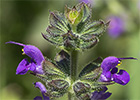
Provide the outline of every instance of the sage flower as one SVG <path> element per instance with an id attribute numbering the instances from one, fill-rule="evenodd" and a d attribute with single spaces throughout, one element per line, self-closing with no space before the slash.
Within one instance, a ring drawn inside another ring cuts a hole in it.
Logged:
<path id="1" fill-rule="evenodd" d="M 86 4 L 91 2 L 93 0 L 78 0 L 81 2 L 87 3 Z"/>
<path id="2" fill-rule="evenodd" d="M 50 100 L 49 97 L 45 96 L 45 94 L 47 91 L 44 85 L 40 82 L 36 82 L 35 84 L 34 82 L 34 86 L 37 88 L 39 88 L 43 96 L 43 99 L 42 98 L 41 96 L 37 96 L 33 99 L 35 100 Z"/>
<path id="3" fill-rule="evenodd" d="M 126 58 L 119 58 L 111 56 L 106 58 L 105 58 L 101 64 L 102 72 L 100 79 L 101 81 L 108 82 L 114 81 L 115 82 L 122 85 L 126 85 L 130 80 L 130 77 L 127 71 L 121 69 L 121 71 L 120 69 L 118 73 L 118 68 L 117 67 L 121 64 L 121 60 L 128 59 L 136 59 L 132 57 Z"/>
<path id="4" fill-rule="evenodd" d="M 109 26 L 108 31 L 109 36 L 113 38 L 117 38 L 123 34 L 124 30 L 124 23 L 121 17 L 115 16 L 113 16 L 109 18 L 110 22 Z"/>
<path id="5" fill-rule="evenodd" d="M 40 50 L 36 47 L 32 45 L 26 45 L 21 43 L 10 41 L 8 42 L 6 42 L 6 44 L 9 43 L 19 45 L 25 47 L 22 49 L 23 53 L 24 54 L 25 54 L 31 58 L 31 60 L 29 63 L 28 60 L 26 58 L 21 61 L 18 66 L 16 70 L 16 74 L 18 74 L 22 75 L 26 74 L 28 70 L 30 70 L 34 72 L 34 73 L 43 74 L 42 65 L 43 60 L 44 62 L 44 57 Z"/>
<path id="6" fill-rule="evenodd" d="M 100 90 L 99 92 L 97 91 L 93 92 L 91 98 L 91 100 L 104 100 L 111 96 L 112 93 L 108 92 L 105 92 L 108 90 L 107 87 L 103 87 L 101 92 Z"/>

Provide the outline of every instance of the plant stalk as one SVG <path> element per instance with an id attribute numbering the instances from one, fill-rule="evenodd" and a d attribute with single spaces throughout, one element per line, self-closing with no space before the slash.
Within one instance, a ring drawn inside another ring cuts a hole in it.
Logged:
<path id="1" fill-rule="evenodd" d="M 77 77 L 77 64 L 78 56 L 78 52 L 76 50 L 72 50 L 71 53 L 71 57 L 70 61 L 71 59 L 70 68 L 71 68 L 70 73 L 71 77 L 70 75 L 72 82 L 72 83 L 76 81 Z"/>
<path id="2" fill-rule="evenodd" d="M 72 84 L 76 81 L 77 77 L 77 72 L 78 74 L 77 70 L 77 66 L 78 56 L 78 51 L 74 50 L 73 49 L 70 53 L 70 74 L 71 82 L 71 86 L 72 86 Z M 77 100 L 73 93 L 69 92 L 68 95 L 68 100 Z M 72 88 L 72 87 L 71 87 L 71 88 Z"/>

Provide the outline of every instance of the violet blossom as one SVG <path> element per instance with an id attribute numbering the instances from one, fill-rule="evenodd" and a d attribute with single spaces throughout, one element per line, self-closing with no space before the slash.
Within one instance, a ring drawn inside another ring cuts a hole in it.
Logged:
<path id="1" fill-rule="evenodd" d="M 80 0 L 78 1 L 83 2 L 87 4 L 87 3 L 91 3 L 92 0 Z"/>
<path id="2" fill-rule="evenodd" d="M 6 45 L 8 43 L 19 45 L 25 47 L 22 49 L 23 53 L 24 54 L 25 54 L 31 58 L 31 60 L 29 63 L 28 60 L 26 58 L 21 61 L 18 66 L 16 70 L 16 74 L 18 74 L 22 75 L 26 74 L 28 70 L 30 70 L 34 72 L 34 73 L 43 74 L 42 65 L 43 60 L 44 62 L 44 57 L 40 50 L 36 47 L 32 45 L 26 45 L 24 44 L 11 41 L 7 42 L 6 41 Z"/>
<path id="3" fill-rule="evenodd" d="M 108 90 L 107 87 L 103 87 L 101 92 L 100 90 L 99 92 L 97 91 L 93 92 L 91 98 L 91 100 L 104 100 L 111 96 L 112 93 L 108 92 L 105 92 Z"/>
<path id="4" fill-rule="evenodd" d="M 39 88 L 43 96 L 43 99 L 42 98 L 41 96 L 37 96 L 33 99 L 35 100 L 50 100 L 49 97 L 45 96 L 45 94 L 47 91 L 44 85 L 40 82 L 36 82 L 35 84 L 34 82 L 34 86 L 37 88 Z"/>
<path id="5" fill-rule="evenodd" d="M 124 30 L 124 23 L 121 17 L 115 16 L 113 16 L 109 18 L 110 22 L 108 30 L 109 37 L 110 36 L 113 38 L 117 38 L 121 35 L 123 34 Z"/>
<path id="6" fill-rule="evenodd" d="M 126 58 L 118 58 L 111 56 L 106 58 L 105 58 L 101 64 L 101 67 L 103 71 L 102 72 L 100 79 L 100 81 L 106 82 L 110 82 L 113 81 L 117 83 L 122 85 L 126 85 L 130 80 L 130 77 L 127 71 L 121 69 L 121 71 L 120 69 L 118 73 L 118 68 L 117 67 L 121 64 L 121 60 L 128 59 L 137 59 L 132 57 Z"/>

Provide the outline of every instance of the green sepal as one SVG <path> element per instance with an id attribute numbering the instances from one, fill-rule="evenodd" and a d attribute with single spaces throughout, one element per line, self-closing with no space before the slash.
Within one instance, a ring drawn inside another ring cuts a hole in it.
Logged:
<path id="1" fill-rule="evenodd" d="M 99 57 L 97 59 L 90 63 L 83 69 L 79 75 L 80 80 L 84 80 L 93 81 L 97 80 L 101 73 L 102 73 L 102 69 L 101 69 L 100 65 L 102 61 L 102 59 L 103 58 Z"/>
<path id="2" fill-rule="evenodd" d="M 89 18 L 90 20 L 91 14 L 91 10 L 92 10 L 90 6 L 90 5 L 87 4 L 83 2 L 81 3 L 80 3 L 76 6 L 77 10 L 81 13 L 82 17 L 80 22 L 83 23 L 85 23 Z"/>
<path id="3" fill-rule="evenodd" d="M 64 32 L 63 30 L 53 26 L 48 26 L 47 30 L 46 31 L 52 36 L 56 37 L 57 36 L 61 36 L 61 35 L 65 34 L 65 30 Z"/>
<path id="4" fill-rule="evenodd" d="M 46 83 L 47 93 L 47 95 L 48 93 L 50 97 L 60 97 L 64 95 L 66 93 L 67 93 L 69 87 L 69 83 L 67 81 L 59 79 L 55 79 L 57 80 L 52 80 Z"/>
<path id="5" fill-rule="evenodd" d="M 91 96 L 90 90 L 91 88 L 89 84 L 87 83 L 81 82 L 77 82 L 73 85 L 73 89 L 76 96 L 79 100 L 90 100 L 90 94 Z"/>
<path id="6" fill-rule="evenodd" d="M 57 64 L 59 69 L 63 72 L 69 76 L 70 74 L 70 55 L 66 52 L 63 50 L 62 50 L 56 55 L 55 60 L 56 64 Z"/>
<path id="7" fill-rule="evenodd" d="M 80 33 L 85 27 L 89 21 L 91 17 L 91 8 L 88 4 L 82 3 L 78 5 L 77 8 L 77 9 L 81 9 L 81 12 L 80 13 L 82 17 L 81 21 L 78 23 L 77 27 L 76 31 L 77 29 L 77 33 Z"/>
<path id="8" fill-rule="evenodd" d="M 89 83 L 91 87 L 91 93 L 95 91 L 101 91 L 103 87 L 106 87 L 107 85 L 111 85 L 115 83 L 116 82 L 110 81 L 112 82 L 101 82 L 98 80 L 94 82 L 89 82 Z"/>
<path id="9" fill-rule="evenodd" d="M 98 39 L 97 37 L 93 37 L 87 38 L 81 36 L 80 39 L 81 37 L 80 42 L 78 46 L 80 46 L 77 48 L 83 49 L 87 49 L 91 48 L 97 44 L 99 40 Z"/>
<path id="10" fill-rule="evenodd" d="M 43 34 L 42 32 L 42 35 L 45 39 L 51 43 L 59 46 L 63 46 L 64 42 L 63 44 L 64 40 L 63 42 L 63 37 L 56 37 L 52 36 L 49 34 Z"/>
<path id="11" fill-rule="evenodd" d="M 79 33 L 83 35 L 81 36 L 86 35 L 91 35 L 99 37 L 106 29 L 107 26 L 106 25 L 103 21 L 99 20 L 101 21 L 95 21 L 86 25 L 84 29 Z"/>
<path id="12" fill-rule="evenodd" d="M 56 11 L 57 12 L 50 12 L 50 18 L 49 16 L 50 23 L 51 25 L 59 29 L 64 31 L 66 33 L 68 29 L 67 24 L 68 26 L 68 23 L 66 19 L 63 14 L 60 13 Z"/>
<path id="13" fill-rule="evenodd" d="M 35 72 L 31 72 L 29 73 L 37 77 L 43 81 L 45 82 L 49 82 L 51 80 L 59 79 L 63 79 L 67 78 L 67 75 L 62 72 L 59 68 L 58 66 L 48 59 L 46 59 L 42 62 L 43 74 L 33 73 Z"/>
<path id="14" fill-rule="evenodd" d="M 58 79 L 62 79 L 66 78 L 66 75 L 60 70 L 59 69 L 57 65 L 50 61 L 46 59 L 47 60 L 43 61 L 43 65 L 42 63 L 43 67 L 44 74 L 48 79 L 49 80 L 56 79 L 60 78 Z"/>
<path id="15" fill-rule="evenodd" d="M 80 23 L 84 23 L 88 20 L 86 19 L 89 19 L 91 15 L 90 11 L 91 13 L 91 7 L 88 5 L 82 2 L 83 3 L 80 3 L 72 8 L 70 8 L 66 6 L 65 9 L 65 15 L 68 20 L 69 18 L 70 23 L 76 25 Z"/>

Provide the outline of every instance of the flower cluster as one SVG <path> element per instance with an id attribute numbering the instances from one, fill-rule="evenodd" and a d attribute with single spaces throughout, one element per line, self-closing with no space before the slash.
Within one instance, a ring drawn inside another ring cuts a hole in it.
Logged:
<path id="1" fill-rule="evenodd" d="M 49 96 L 51 98 L 55 97 L 59 97 L 68 92 L 71 82 L 70 84 L 68 80 L 70 75 L 69 69 L 70 70 L 70 57 L 68 53 L 62 50 L 55 58 L 55 63 L 50 62 L 50 60 L 45 59 L 43 55 L 40 50 L 36 47 L 31 45 L 27 45 L 11 41 L 6 43 L 10 43 L 15 44 L 25 47 L 23 49 L 23 54 L 25 54 L 31 58 L 30 62 L 27 61 L 27 59 L 23 59 L 19 64 L 16 71 L 16 74 L 24 75 L 25 74 L 30 70 L 32 74 L 44 81 L 46 84 L 47 82 L 46 87 L 40 82 L 33 83 L 36 88 L 39 88 L 43 96 L 44 100 L 49 100 Z M 124 70 L 120 70 L 118 73 L 118 69 L 117 67 L 123 59 L 136 59 L 131 57 L 129 58 L 125 58 L 107 57 L 103 61 L 101 57 L 100 57 L 88 64 L 81 72 L 78 79 L 75 83 L 72 84 L 75 95 L 80 99 L 86 100 L 89 99 L 93 100 L 104 99 L 108 98 L 111 94 L 112 93 L 106 92 L 107 88 L 106 85 L 112 84 L 113 81 L 122 85 L 126 85 L 129 81 L 130 79 L 129 74 Z M 38 96 L 33 99 L 37 100 L 42 98 Z M 54 88 L 57 90 L 52 90 L 52 88 Z"/>
<path id="2" fill-rule="evenodd" d="M 72 79 L 72 73 L 73 68 L 72 63 L 74 62 L 72 59 L 72 51 L 84 50 L 92 47 L 98 42 L 98 38 L 105 30 L 109 23 L 104 23 L 102 20 L 98 21 L 90 22 L 89 18 L 91 17 L 90 10 L 91 10 L 90 6 L 84 3 L 80 3 L 72 8 L 68 8 L 66 5 L 65 13 L 64 15 L 58 12 L 50 12 L 50 26 L 48 26 L 46 35 L 42 33 L 43 37 L 50 42 L 58 45 L 64 48 L 56 55 L 54 60 L 52 61 L 46 57 L 44 57 L 41 51 L 36 47 L 32 45 L 28 45 L 12 41 L 6 42 L 6 44 L 10 43 L 11 44 L 15 44 L 23 47 L 23 54 L 27 55 L 31 59 L 24 58 L 19 64 L 16 70 L 16 74 L 23 75 L 28 72 L 38 78 L 44 82 L 34 82 L 34 86 L 39 89 L 42 94 L 43 98 L 39 96 L 35 97 L 34 100 L 49 100 L 61 97 L 66 93 L 70 93 L 74 95 L 77 99 L 82 100 L 104 100 L 111 96 L 112 93 L 106 91 L 108 90 L 107 86 L 112 84 L 117 83 L 121 85 L 126 85 L 130 81 L 130 77 L 128 73 L 124 70 L 119 70 L 118 67 L 121 64 L 122 60 L 129 59 L 137 59 L 132 57 L 124 58 L 119 58 L 112 56 L 107 57 L 103 59 L 99 57 L 91 62 L 85 66 L 78 76 L 75 75 L 76 79 Z"/>

